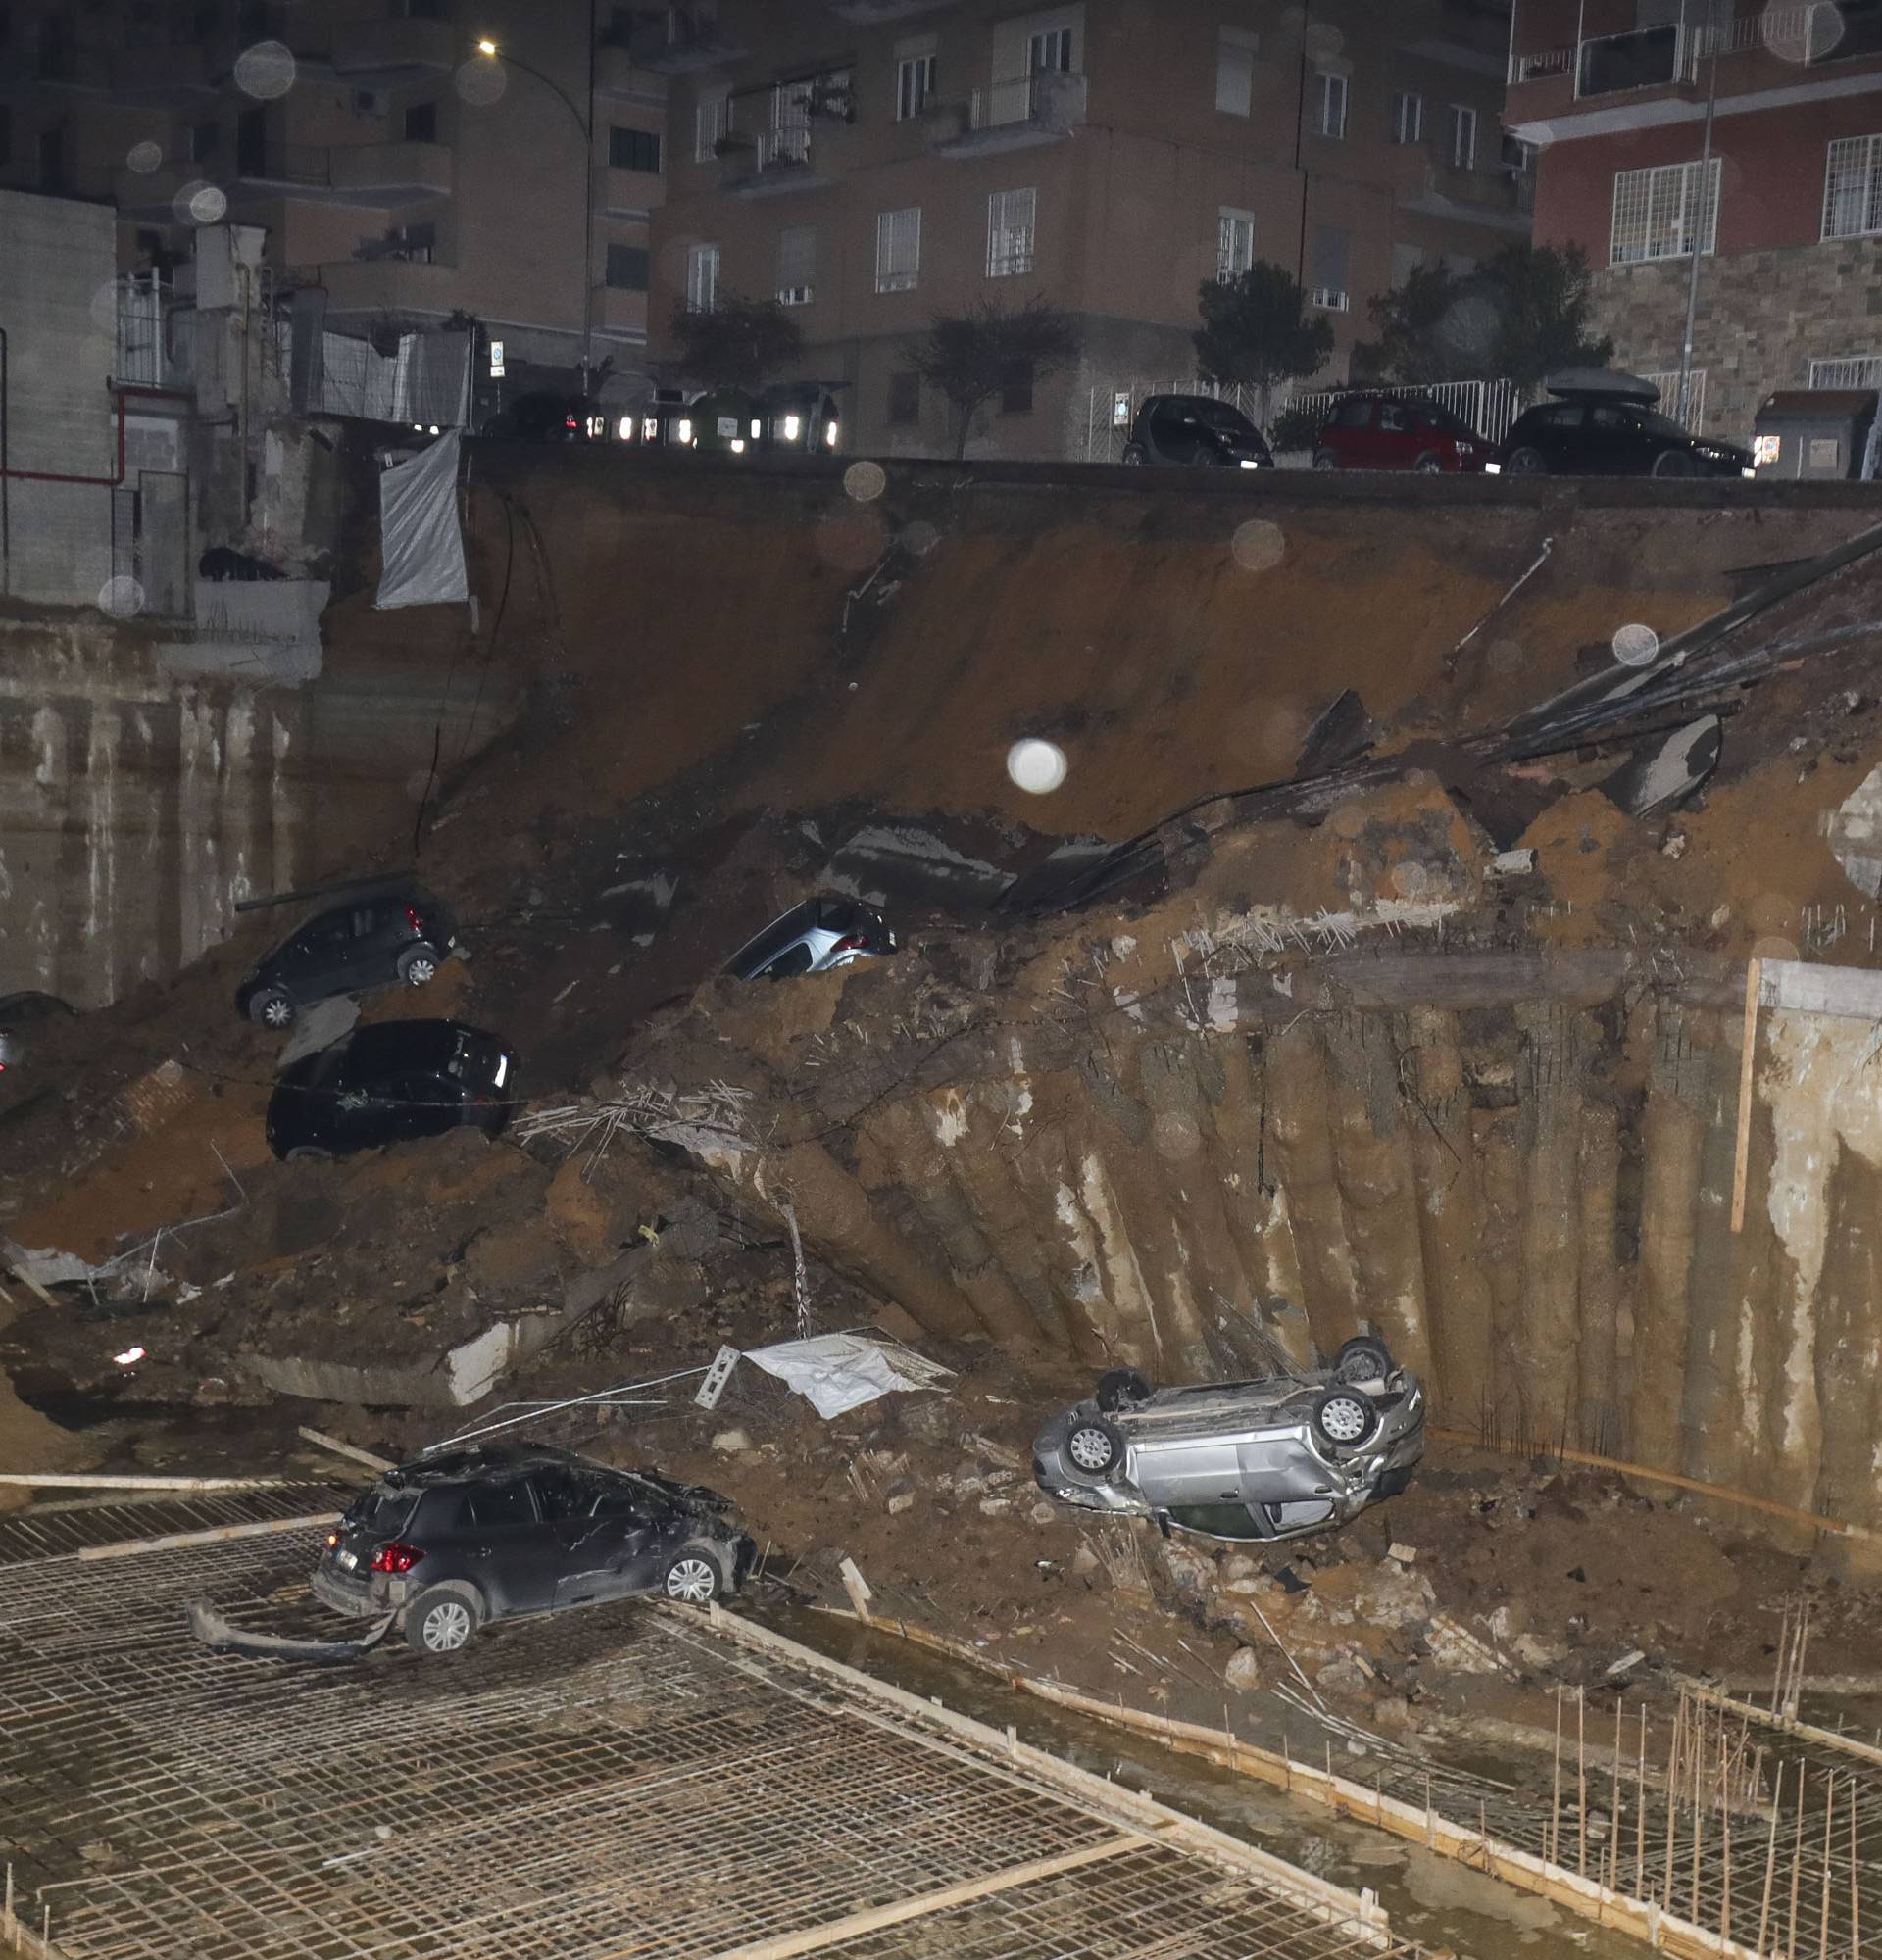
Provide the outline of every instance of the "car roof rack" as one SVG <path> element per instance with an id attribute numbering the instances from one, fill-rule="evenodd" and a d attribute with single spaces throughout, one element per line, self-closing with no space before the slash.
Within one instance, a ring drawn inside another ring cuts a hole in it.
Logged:
<path id="1" fill-rule="evenodd" d="M 414 872 L 380 872 L 324 881 L 309 886 L 272 894 L 252 896 L 235 902 L 233 908 L 238 913 L 348 892 L 408 887 L 418 883 Z"/>

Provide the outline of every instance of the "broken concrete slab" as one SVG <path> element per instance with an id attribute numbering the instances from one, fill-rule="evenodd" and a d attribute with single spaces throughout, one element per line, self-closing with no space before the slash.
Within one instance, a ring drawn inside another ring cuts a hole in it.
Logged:
<path id="1" fill-rule="evenodd" d="M 1717 715 L 1705 715 L 1659 739 L 1646 744 L 1620 768 L 1599 785 L 1603 794 L 1631 815 L 1641 817 L 1676 808 L 1704 786 L 1717 767 L 1722 746 L 1722 723 Z"/>
<path id="2" fill-rule="evenodd" d="M 1823 829 L 1833 855 L 1854 885 L 1870 899 L 1882 895 L 1882 765 L 1878 765 L 1835 810 L 1824 813 Z"/>
<path id="3" fill-rule="evenodd" d="M 360 1019 L 360 1004 L 352 996 L 338 996 L 314 1004 L 298 1016 L 291 1036 L 279 1054 L 279 1066 L 284 1068 L 301 1059 L 332 1046 L 350 1032 Z"/>

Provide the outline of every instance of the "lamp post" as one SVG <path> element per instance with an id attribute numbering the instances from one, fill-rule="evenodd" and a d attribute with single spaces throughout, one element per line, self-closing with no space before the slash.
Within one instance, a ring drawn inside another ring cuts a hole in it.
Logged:
<path id="1" fill-rule="evenodd" d="M 502 51 L 495 40 L 484 36 L 475 42 L 476 54 L 526 74 L 546 87 L 569 112 L 581 135 L 584 190 L 581 276 L 581 331 L 579 363 L 584 400 L 589 394 L 591 364 L 592 261 L 594 161 L 593 156 L 593 99 L 592 76 L 594 29 L 591 17 L 589 36 L 590 76 L 589 113 L 585 116 L 560 84 L 534 65 Z"/>
<path id="2" fill-rule="evenodd" d="M 1704 32 L 1706 49 L 1709 56 L 1709 83 L 1701 159 L 1698 171 L 1695 225 L 1690 264 L 1679 378 L 1679 415 L 1682 424 L 1688 425 L 1694 346 L 1702 253 L 1705 243 L 1717 93 L 1719 45 L 1716 0 L 1708 0 Z"/>

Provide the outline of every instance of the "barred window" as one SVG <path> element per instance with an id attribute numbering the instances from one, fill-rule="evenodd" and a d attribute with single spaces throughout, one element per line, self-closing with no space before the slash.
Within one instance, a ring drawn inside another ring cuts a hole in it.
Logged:
<path id="1" fill-rule="evenodd" d="M 1422 141 L 1424 102 L 1420 93 L 1405 92 L 1394 96 L 1392 129 L 1394 142 L 1400 145 L 1414 145 Z"/>
<path id="2" fill-rule="evenodd" d="M 1823 239 L 1854 237 L 1882 232 L 1882 134 L 1833 140 L 1828 146 L 1822 229 Z"/>
<path id="3" fill-rule="evenodd" d="M 717 144 L 731 132 L 733 126 L 731 102 L 727 91 L 721 89 L 714 93 L 703 95 L 697 100 L 695 122 L 695 161 L 710 162 L 715 157 Z"/>
<path id="4" fill-rule="evenodd" d="M 1451 166 L 1468 172 L 1475 168 L 1477 133 L 1477 113 L 1473 107 L 1453 104 L 1448 111 L 1447 127 L 1447 149 Z"/>
<path id="5" fill-rule="evenodd" d="M 709 312 L 715 309 L 718 289 L 720 258 L 719 248 L 716 243 L 690 246 L 688 254 L 687 282 L 687 305 L 695 312 Z"/>
<path id="6" fill-rule="evenodd" d="M 1035 188 L 990 193 L 988 205 L 987 277 L 996 277 L 1030 272 L 1033 264 L 1036 204 Z"/>
<path id="7" fill-rule="evenodd" d="M 920 208 L 914 207 L 896 211 L 886 211 L 878 213 L 875 285 L 878 293 L 913 289 L 917 283 L 919 267 Z"/>
<path id="8" fill-rule="evenodd" d="M 1716 245 L 1720 162 L 1715 157 L 1709 164 L 1702 209 L 1699 163 L 1681 164 L 1617 172 L 1614 179 L 1610 264 L 1624 264 L 1691 256 L 1697 238 L 1702 255 L 1713 252 Z"/>
<path id="9" fill-rule="evenodd" d="M 1254 213 L 1224 207 L 1219 210 L 1217 278 L 1225 281 L 1251 270 L 1254 254 Z"/>

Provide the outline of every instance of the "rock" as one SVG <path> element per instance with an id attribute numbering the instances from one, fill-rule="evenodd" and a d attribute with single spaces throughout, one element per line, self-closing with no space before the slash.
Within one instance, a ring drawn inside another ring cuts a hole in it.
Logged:
<path id="1" fill-rule="evenodd" d="M 1833 812 L 1826 812 L 1822 821 L 1830 849 L 1853 885 L 1871 899 L 1882 892 L 1882 766 L 1878 766 Z"/>
<path id="2" fill-rule="evenodd" d="M 735 1427 L 718 1432 L 713 1438 L 712 1446 L 716 1452 L 730 1454 L 751 1451 L 754 1446 L 748 1434 L 744 1429 Z"/>
<path id="3" fill-rule="evenodd" d="M 1251 1647 L 1240 1647 L 1229 1660 L 1224 1670 L 1224 1680 L 1227 1686 L 1241 1691 L 1251 1692 L 1263 1687 L 1263 1671 L 1260 1655 Z"/>
<path id="4" fill-rule="evenodd" d="M 1417 1556 L 1416 1548 L 1395 1542 L 1389 1545 L 1388 1556 L 1404 1567 L 1409 1567 L 1413 1564 Z"/>
<path id="5" fill-rule="evenodd" d="M 1029 1521 L 1036 1526 L 1049 1526 L 1059 1521 L 1058 1508 L 1048 1501 L 1041 1500 L 1033 1505 L 1028 1513 Z"/>
<path id="6" fill-rule="evenodd" d="M 1495 1650 L 1467 1629 L 1449 1617 L 1439 1616 L 1432 1621 L 1423 1637 L 1434 1662 L 1453 1673 L 1483 1674 L 1502 1672 L 1504 1664 Z"/>
<path id="7" fill-rule="evenodd" d="M 1263 1570 L 1258 1561 L 1244 1553 L 1234 1553 L 1225 1558 L 1220 1567 L 1223 1578 L 1230 1582 L 1246 1580 L 1257 1577 Z"/>
<path id="8" fill-rule="evenodd" d="M 1518 1637 L 1513 1643 L 1513 1652 L 1523 1665 L 1537 1671 L 1544 1671 L 1560 1664 L 1567 1658 L 1569 1650 L 1565 1644 L 1552 1642 L 1527 1633 Z"/>
<path id="9" fill-rule="evenodd" d="M 891 1516 L 903 1514 L 913 1506 L 916 1493 L 913 1482 L 905 1478 L 897 1478 L 887 1487 L 885 1494 L 887 1511 Z"/>
<path id="10" fill-rule="evenodd" d="M 1012 1509 L 1011 1500 L 1003 1496 L 990 1496 L 981 1497 L 978 1508 L 981 1515 L 990 1517 L 1007 1515 Z"/>
<path id="11" fill-rule="evenodd" d="M 1341 1654 L 1319 1668 L 1314 1676 L 1316 1685 L 1324 1692 L 1340 1695 L 1355 1696 L 1365 1694 L 1370 1685 L 1370 1675 L 1352 1654 Z"/>
<path id="12" fill-rule="evenodd" d="M 1161 1544 L 1161 1558 L 1165 1573 L 1177 1590 L 1188 1592 L 1203 1592 L 1213 1589 L 1217 1575 L 1213 1557 L 1181 1540 L 1173 1538 Z"/>
<path id="13" fill-rule="evenodd" d="M 1070 1569 L 1075 1577 L 1088 1578 L 1100 1571 L 1100 1562 L 1089 1546 L 1081 1543 L 1071 1558 Z"/>
<path id="14" fill-rule="evenodd" d="M 1239 1576 L 1227 1581 L 1220 1589 L 1227 1593 L 1245 1596 L 1258 1595 L 1266 1590 L 1264 1580 L 1256 1576 Z"/>

